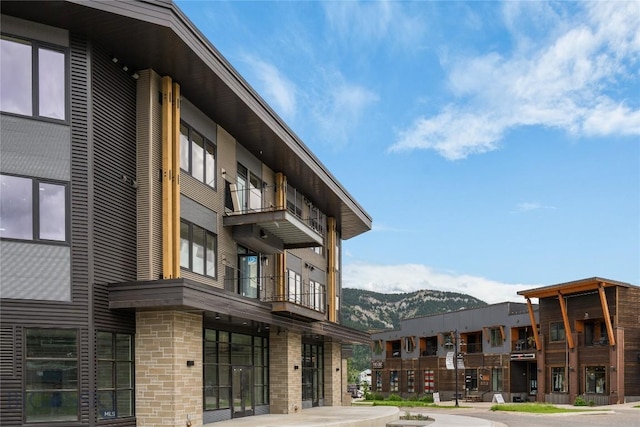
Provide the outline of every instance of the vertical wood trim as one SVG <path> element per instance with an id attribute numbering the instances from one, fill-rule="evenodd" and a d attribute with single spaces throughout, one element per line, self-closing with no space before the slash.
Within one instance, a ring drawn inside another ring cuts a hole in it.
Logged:
<path id="1" fill-rule="evenodd" d="M 533 331 L 535 343 L 536 343 L 536 349 L 540 350 L 541 349 L 540 340 L 538 332 L 537 324 L 535 320 L 535 315 L 531 301 L 529 297 L 527 297 L 526 299 L 530 320 Z"/>
<path id="2" fill-rule="evenodd" d="M 336 322 L 336 313 L 337 307 L 335 307 L 336 303 L 336 220 L 332 217 L 327 217 L 327 242 L 326 249 L 328 261 L 327 276 L 327 298 L 328 320 L 332 322 Z"/>
<path id="3" fill-rule="evenodd" d="M 602 307 L 602 309 L 605 320 L 609 342 L 609 346 L 615 346 L 616 342 L 612 327 L 609 309 L 603 283 L 599 283 L 598 290 Z"/>
<path id="4" fill-rule="evenodd" d="M 506 336 L 505 329 L 504 325 L 500 325 L 499 327 L 501 335 L 502 341 L 506 341 Z"/>
<path id="5" fill-rule="evenodd" d="M 286 209 L 287 191 L 287 181 L 286 177 L 283 173 L 279 172 L 276 175 L 276 192 L 275 205 L 277 210 L 282 210 Z"/>
<path id="6" fill-rule="evenodd" d="M 559 301 L 565 329 L 565 338 L 567 341 L 569 349 L 574 349 L 574 343 L 571 329 L 566 306 L 564 298 L 561 292 L 558 292 L 558 299 Z"/>
<path id="7" fill-rule="evenodd" d="M 172 91 L 172 81 L 170 77 L 166 76 L 162 78 L 162 188 L 162 264 L 163 278 L 167 279 L 172 277 L 173 271 L 173 241 L 172 226 L 173 222 L 172 211 L 172 127 L 172 104 L 173 100 Z"/>
<path id="8" fill-rule="evenodd" d="M 180 220 L 181 216 L 180 203 L 180 121 L 181 117 L 180 108 L 180 88 L 179 84 L 174 82 L 173 87 L 172 122 L 172 139 L 171 143 L 172 149 L 172 169 L 173 173 L 172 180 L 172 199 L 171 203 L 172 207 L 172 273 L 174 278 L 179 278 L 181 274 L 180 265 Z"/>
<path id="9" fill-rule="evenodd" d="M 280 301 L 285 301 L 288 297 L 285 292 L 286 274 L 286 252 L 275 255 L 276 265 L 276 299 Z"/>

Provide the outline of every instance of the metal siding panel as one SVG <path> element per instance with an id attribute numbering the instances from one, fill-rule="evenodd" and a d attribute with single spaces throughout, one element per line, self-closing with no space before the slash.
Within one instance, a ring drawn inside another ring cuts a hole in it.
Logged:
<path id="1" fill-rule="evenodd" d="M 0 251 L 3 255 L 0 259 L 0 286 L 2 298 L 56 301 L 71 301 L 71 295 L 70 248 L 66 246 L 59 246 L 7 241 L 0 241 Z M 38 268 L 34 268 L 34 263 L 37 259 Z"/>
<path id="2" fill-rule="evenodd" d="M 0 126 L 2 130 L 2 156 L 0 168 L 3 172 L 66 181 L 70 180 L 70 129 L 68 125 L 51 123 L 19 117 L 0 115 Z"/>
<path id="3" fill-rule="evenodd" d="M 92 52 L 92 112 L 94 159 L 93 165 L 94 179 L 93 203 L 94 207 L 93 235 L 94 241 L 94 268 L 93 291 L 95 329 L 117 330 L 133 332 L 135 328 L 133 314 L 109 311 L 107 284 L 133 280 L 137 278 L 137 250 L 136 217 L 137 195 L 132 183 L 136 176 L 136 81 L 112 62 L 107 52 L 97 46 Z"/>
<path id="4" fill-rule="evenodd" d="M 139 72 L 137 87 L 137 176 L 138 186 L 137 209 L 137 253 L 138 257 L 137 270 L 138 280 L 147 280 L 152 279 L 152 229 L 152 207 L 151 191 L 156 184 L 157 174 L 153 174 L 152 157 L 152 142 L 151 131 L 152 121 L 151 116 L 152 90 L 150 90 L 150 71 Z"/>
<path id="5" fill-rule="evenodd" d="M 188 221 L 206 229 L 214 233 L 217 233 L 217 213 L 181 194 L 181 217 Z"/>

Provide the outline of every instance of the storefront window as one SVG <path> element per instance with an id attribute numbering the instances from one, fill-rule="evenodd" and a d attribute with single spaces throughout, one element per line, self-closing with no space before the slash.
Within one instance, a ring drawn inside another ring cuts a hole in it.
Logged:
<path id="1" fill-rule="evenodd" d="M 66 329 L 46 329 L 34 328 L 26 330 L 26 358 L 25 363 L 26 373 L 25 417 L 27 423 L 40 422 L 78 422 L 78 362 L 77 331 Z"/>
<path id="2" fill-rule="evenodd" d="M 605 367 L 601 366 L 586 366 L 585 385 L 585 393 L 600 394 L 604 394 L 606 391 L 606 371 Z"/>

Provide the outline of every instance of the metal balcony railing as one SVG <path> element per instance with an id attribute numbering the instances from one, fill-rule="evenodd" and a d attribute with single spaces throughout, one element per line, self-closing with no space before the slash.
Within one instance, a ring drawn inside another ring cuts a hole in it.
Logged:
<path id="1" fill-rule="evenodd" d="M 231 279 L 225 279 L 225 289 L 239 294 L 246 297 L 258 299 L 259 301 L 271 303 L 276 302 L 288 302 L 321 313 L 326 313 L 326 286 L 317 282 L 305 280 L 294 283 L 289 283 L 285 280 L 285 292 L 281 295 L 275 292 L 274 288 L 275 286 L 276 276 L 255 276 L 251 277 L 243 277 Z"/>
<path id="2" fill-rule="evenodd" d="M 264 212 L 272 212 L 278 210 L 275 205 L 275 186 L 265 185 L 261 187 L 251 186 L 243 188 L 233 184 L 228 190 L 230 199 L 227 203 L 226 215 L 237 215 Z M 326 229 L 326 215 L 305 196 L 292 186 L 287 184 L 287 210 L 308 226 L 320 234 L 323 234 Z"/>

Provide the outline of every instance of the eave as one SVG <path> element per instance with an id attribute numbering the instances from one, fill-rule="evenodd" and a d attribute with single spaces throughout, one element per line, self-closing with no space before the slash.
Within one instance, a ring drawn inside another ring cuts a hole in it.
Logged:
<path id="1" fill-rule="evenodd" d="M 285 174 L 290 183 L 312 200 L 313 204 L 328 216 L 335 218 L 342 239 L 348 239 L 370 230 L 372 225 L 372 219 L 311 151 L 189 20 L 173 2 L 161 0 L 127 1 L 92 0 L 45 1 L 5 1 L 1 2 L 2 14 L 69 30 L 73 33 L 86 36 L 92 43 L 98 43 L 131 70 L 152 69 L 162 76 L 168 75 L 181 85 L 181 94 L 229 132 L 247 149 L 271 169 Z"/>
<path id="2" fill-rule="evenodd" d="M 560 292 L 563 295 L 567 295 L 585 292 L 598 290 L 600 287 L 605 288 L 618 286 L 623 287 L 633 287 L 634 285 L 622 282 L 595 277 L 557 284 L 544 287 L 521 291 L 517 292 L 518 295 L 522 295 L 526 298 L 540 298 L 557 297 Z"/>
<path id="3" fill-rule="evenodd" d="M 115 310 L 176 310 L 192 312 L 200 312 L 211 315 L 223 315 L 260 322 L 284 329 L 293 329 L 311 335 L 323 336 L 342 343 L 349 343 L 370 344 L 370 335 L 332 322 L 324 321 L 309 322 L 272 313 L 272 304 L 248 298 L 187 279 L 180 278 L 164 280 L 130 282 L 109 284 L 109 308 Z"/>

